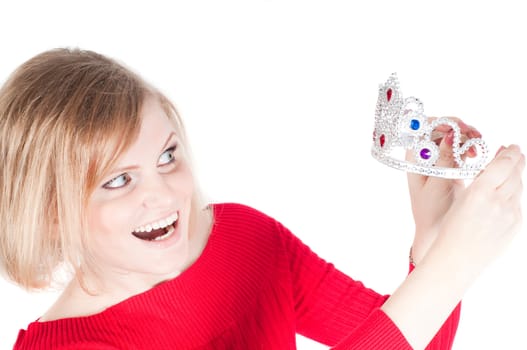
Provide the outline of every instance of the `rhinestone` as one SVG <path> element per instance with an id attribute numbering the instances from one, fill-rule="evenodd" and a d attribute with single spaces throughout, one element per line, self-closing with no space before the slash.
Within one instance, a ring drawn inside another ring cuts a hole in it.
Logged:
<path id="1" fill-rule="evenodd" d="M 407 149 L 411 148 L 415 141 L 414 140 L 414 136 L 410 134 L 404 133 L 402 133 L 399 139 L 400 141 L 401 146 Z"/>
<path id="2" fill-rule="evenodd" d="M 412 119 L 410 123 L 410 128 L 413 130 L 418 130 L 420 128 L 420 124 L 419 120 L 415 119 Z"/>
<path id="3" fill-rule="evenodd" d="M 430 159 L 431 155 L 431 153 L 430 149 L 426 148 L 422 148 L 424 149 L 421 149 L 420 154 L 421 158 L 426 160 Z"/>
<path id="4" fill-rule="evenodd" d="M 372 156 L 382 163 L 396 169 L 428 176 L 456 179 L 465 179 L 474 178 L 485 166 L 485 162 L 488 157 L 489 150 L 483 139 L 469 139 L 462 142 L 460 128 L 457 122 L 445 117 L 429 120 L 424 113 L 423 105 L 419 99 L 412 97 L 403 98 L 399 91 L 397 78 L 394 73 L 383 86 L 382 84 L 379 89 L 379 96 L 375 112 L 374 142 L 371 151 Z M 431 138 L 433 131 L 440 125 L 449 126 L 453 131 L 452 155 L 457 167 L 446 167 L 436 166 L 435 163 L 439 156 L 439 149 L 436 143 Z M 413 151 L 413 161 L 407 161 L 399 158 L 399 154 L 391 154 L 395 147 Z M 462 155 L 472 147 L 476 148 L 478 155 L 473 159 L 464 160 Z"/>

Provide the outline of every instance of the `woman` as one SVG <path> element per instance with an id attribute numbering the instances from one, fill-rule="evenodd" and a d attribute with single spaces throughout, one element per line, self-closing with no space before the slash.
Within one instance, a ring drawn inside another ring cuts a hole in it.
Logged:
<path id="1" fill-rule="evenodd" d="M 296 332 L 338 349 L 451 349 L 459 317 L 459 301 L 478 274 L 511 239 L 520 224 L 521 175 L 526 161 L 516 145 L 502 148 L 484 172 L 466 190 L 454 182 L 413 175 L 408 177 L 416 227 L 412 258 L 416 265 L 411 274 L 391 296 L 376 293 L 327 264 L 277 221 L 250 207 L 234 203 L 206 205 L 194 180 L 184 128 L 176 110 L 166 97 L 118 62 L 90 51 L 59 49 L 41 53 L 20 66 L 0 90 L 1 199 L 0 220 L 2 231 L 0 241 L 1 261 L 7 276 L 26 289 L 43 288 L 53 282 L 56 273 L 67 267 L 74 276 L 50 310 L 20 333 L 14 349 L 294 349 Z M 445 137 L 439 147 L 451 148 L 451 138 Z M 478 132 L 460 122 L 464 134 Z"/>

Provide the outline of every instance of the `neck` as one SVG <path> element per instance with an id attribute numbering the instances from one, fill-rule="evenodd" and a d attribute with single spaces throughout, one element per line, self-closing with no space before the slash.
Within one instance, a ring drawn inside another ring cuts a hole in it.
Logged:
<path id="1" fill-rule="evenodd" d="M 83 273 L 82 278 L 76 278 L 75 282 L 87 295 L 95 295 L 106 296 L 111 300 L 118 302 L 132 296 L 146 291 L 157 285 L 166 281 L 177 277 L 197 260 L 203 251 L 208 241 L 212 225 L 212 217 L 209 209 L 197 213 L 201 216 L 195 219 L 196 226 L 191 228 L 192 233 L 189 238 L 188 257 L 183 265 L 178 270 L 165 274 L 140 273 L 132 271 L 120 271 L 122 270 L 94 272 L 87 271 Z"/>

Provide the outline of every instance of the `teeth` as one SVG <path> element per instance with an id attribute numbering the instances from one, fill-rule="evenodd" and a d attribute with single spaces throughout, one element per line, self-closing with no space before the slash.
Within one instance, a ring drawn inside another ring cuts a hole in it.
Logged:
<path id="1" fill-rule="evenodd" d="M 155 238 L 154 240 L 157 241 L 163 240 L 167 238 L 172 235 L 172 234 L 175 230 L 173 226 L 169 226 L 171 227 L 168 230 L 168 232 L 161 236 Z"/>
<path id="2" fill-rule="evenodd" d="M 134 229 L 134 232 L 150 232 L 155 229 L 164 228 L 172 224 L 178 220 L 178 213 L 175 213 L 164 219 L 159 220 L 159 221 L 142 226 L 139 227 Z"/>

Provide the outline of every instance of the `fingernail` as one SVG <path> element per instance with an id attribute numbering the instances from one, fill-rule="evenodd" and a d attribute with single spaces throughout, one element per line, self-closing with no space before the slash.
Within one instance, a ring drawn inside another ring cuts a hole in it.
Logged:
<path id="1" fill-rule="evenodd" d="M 504 146 L 500 146 L 500 147 L 497 151 L 495 157 L 504 149 L 506 148 Z"/>

